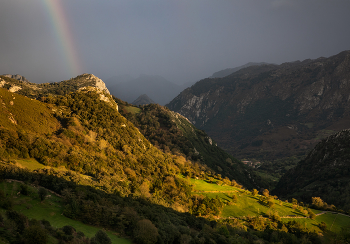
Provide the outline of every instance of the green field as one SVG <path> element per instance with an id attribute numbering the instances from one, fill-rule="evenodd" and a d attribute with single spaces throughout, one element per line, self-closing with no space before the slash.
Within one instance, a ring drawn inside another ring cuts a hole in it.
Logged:
<path id="1" fill-rule="evenodd" d="M 35 187 L 31 187 L 31 192 L 29 196 L 25 196 L 20 194 L 18 196 L 17 194 L 20 190 L 21 183 L 17 182 L 2 182 L 0 184 L 0 188 L 5 194 L 9 194 L 13 198 L 14 202 L 14 210 L 15 210 L 27 216 L 28 218 L 40 220 L 44 219 L 49 221 L 51 225 L 56 228 L 60 228 L 66 225 L 69 225 L 73 227 L 78 231 L 82 231 L 87 237 L 93 237 L 100 228 L 94 227 L 72 219 L 66 217 L 62 215 L 63 211 L 62 201 L 61 198 L 51 193 L 43 202 L 40 201 Z M 110 231 L 105 231 L 111 239 L 112 243 L 129 244 L 132 242 L 126 239 L 120 238 L 114 233 Z M 0 212 L 4 212 L 4 210 L 0 209 Z"/>
<path id="2" fill-rule="evenodd" d="M 293 208 L 292 203 L 285 202 L 278 199 L 274 200 L 275 205 L 271 208 L 259 202 L 260 195 L 254 196 L 248 191 L 230 186 L 222 186 L 209 183 L 203 180 L 189 179 L 193 187 L 193 193 L 191 194 L 204 195 L 210 198 L 220 197 L 226 205 L 223 208 L 219 217 L 223 218 L 236 217 L 252 217 L 260 215 L 266 216 L 273 213 L 278 213 L 282 221 L 286 222 L 294 220 L 300 223 L 310 229 L 318 232 L 322 231 L 317 227 L 321 222 L 325 222 L 329 231 L 338 232 L 343 228 L 350 227 L 350 217 L 339 214 L 327 213 L 319 215 L 313 220 L 309 218 L 298 210 Z M 233 193 L 237 196 L 237 202 L 232 205 L 227 204 L 232 198 Z M 311 209 L 316 214 L 320 213 L 323 211 Z"/>
<path id="3" fill-rule="evenodd" d="M 23 167 L 25 167 L 29 169 L 30 170 L 34 170 L 38 169 L 45 168 L 45 165 L 39 163 L 37 160 L 31 158 L 29 159 L 19 159 L 15 160 L 16 162 L 17 163 L 21 165 Z"/>
<path id="4" fill-rule="evenodd" d="M 223 192 L 233 192 L 242 191 L 244 190 L 235 187 L 224 185 L 219 185 L 211 183 L 209 183 L 203 180 L 190 179 L 190 184 L 194 185 L 193 186 L 193 190 L 196 192 L 204 192 L 208 191 Z"/>
<path id="5" fill-rule="evenodd" d="M 319 222 L 324 222 L 327 224 L 328 230 L 332 231 L 333 232 L 340 232 L 342 227 L 350 227 L 350 224 L 349 217 L 341 214 L 328 213 L 316 217 L 316 220 Z"/>
<path id="6" fill-rule="evenodd" d="M 135 107 L 131 106 L 125 106 L 124 108 L 128 113 L 137 114 L 141 111 L 140 108 Z"/>

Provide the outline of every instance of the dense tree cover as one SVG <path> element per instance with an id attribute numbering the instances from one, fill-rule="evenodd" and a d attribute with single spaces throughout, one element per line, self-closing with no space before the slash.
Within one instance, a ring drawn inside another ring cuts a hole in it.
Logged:
<path id="1" fill-rule="evenodd" d="M 152 144 L 166 152 L 170 152 L 174 154 L 181 155 L 192 161 L 196 161 L 206 165 L 216 173 L 228 178 L 233 179 L 248 188 L 259 187 L 268 187 L 268 182 L 263 180 L 260 176 L 256 175 L 252 170 L 217 146 L 215 142 L 203 131 L 198 129 L 190 123 L 187 119 L 180 115 L 171 111 L 167 108 L 156 104 L 152 104 L 140 106 L 140 112 L 136 113 L 128 112 L 127 107 L 130 107 L 130 105 L 116 98 L 114 98 L 119 105 L 121 114 L 134 124 L 140 131 Z"/>
<path id="2" fill-rule="evenodd" d="M 209 172 L 205 167 L 194 165 L 181 157 L 163 153 L 149 143 L 139 131 L 113 108 L 101 100 L 99 94 L 92 92 L 78 92 L 64 96 L 48 97 L 42 100 L 56 105 L 56 116 L 61 122 L 62 126 L 56 133 L 43 135 L 38 133 L 34 135 L 21 131 L 15 131 L 0 127 L 0 158 L 8 159 L 17 157 L 24 158 L 33 157 L 44 165 L 57 167 L 61 166 L 92 177 L 109 192 L 117 192 L 124 196 L 131 194 L 147 198 L 154 202 L 163 204 L 167 206 L 188 204 L 190 187 L 186 182 L 177 177 L 180 172 L 200 175 L 203 170 Z"/>
<path id="3" fill-rule="evenodd" d="M 124 235 L 132 237 L 137 243 L 258 243 L 268 242 L 289 243 L 322 243 L 323 238 L 316 233 L 311 232 L 298 222 L 292 221 L 284 223 L 273 214 L 269 216 L 248 217 L 241 219 L 228 219 L 216 220 L 208 218 L 196 217 L 189 213 L 183 213 L 157 204 L 153 204 L 141 197 L 130 196 L 124 197 L 114 194 L 109 194 L 89 186 L 82 185 L 82 176 L 73 172 L 69 174 L 59 171 L 52 170 L 48 171 L 42 170 L 31 172 L 25 169 L 21 169 L 4 162 L 0 167 L 0 179 L 10 178 L 19 179 L 53 190 L 62 195 L 65 204 L 64 215 L 91 224 L 112 230 Z M 64 242 L 77 243 L 82 236 L 69 226 L 54 231 L 47 222 L 41 221 L 41 228 L 46 228 L 50 234 Z M 30 232 L 34 235 L 36 230 L 28 229 L 28 219 L 17 213 L 9 211 L 12 220 L 16 220 L 14 224 L 9 225 L 20 233 Z M 216 199 L 196 198 L 201 204 L 193 204 L 193 206 L 202 206 L 205 201 L 207 206 L 211 205 L 221 205 L 220 200 Z M 109 243 L 103 234 L 98 232 L 90 243 Z M 345 230 L 343 234 L 336 237 L 345 239 L 349 234 Z M 21 238 L 22 233 L 14 238 Z M 6 225 L 5 232 L 10 231 Z M 5 222 L 1 216 L 0 221 Z"/>

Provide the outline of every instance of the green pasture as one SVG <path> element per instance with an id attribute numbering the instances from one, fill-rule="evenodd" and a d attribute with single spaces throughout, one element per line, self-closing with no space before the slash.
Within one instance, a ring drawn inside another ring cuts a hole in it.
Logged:
<path id="1" fill-rule="evenodd" d="M 325 222 L 327 225 L 328 230 L 332 231 L 333 232 L 340 232 L 342 227 L 350 227 L 350 217 L 341 214 L 335 213 L 325 213 L 327 214 L 323 214 L 316 217 L 317 222 L 322 223 L 320 222 Z"/>
<path id="2" fill-rule="evenodd" d="M 131 106 L 125 106 L 124 108 L 128 113 L 137 114 L 141 111 L 140 108 L 135 107 Z"/>
<path id="3" fill-rule="evenodd" d="M 36 187 L 30 187 L 31 192 L 28 197 L 20 194 L 18 196 L 17 194 L 20 190 L 20 185 L 23 183 L 16 182 L 8 183 L 3 181 L 0 185 L 0 189 L 4 191 L 4 193 L 9 195 L 13 198 L 14 202 L 14 210 L 15 210 L 27 216 L 28 218 L 40 220 L 44 219 L 49 221 L 52 226 L 56 228 L 60 228 L 66 225 L 69 225 L 73 227 L 78 231 L 82 231 L 87 237 L 93 237 L 100 228 L 81 223 L 82 222 L 68 218 L 62 215 L 63 211 L 62 201 L 61 198 L 53 194 L 49 193 L 50 197 L 49 195 L 43 202 L 40 202 Z M 114 233 L 110 231 L 106 231 L 108 235 L 111 239 L 112 243 L 129 244 L 132 243 L 128 240 L 117 237 Z"/>
<path id="4" fill-rule="evenodd" d="M 282 222 L 286 222 L 294 220 L 300 223 L 311 230 L 321 231 L 318 227 L 318 225 L 322 222 L 326 223 L 327 227 L 327 230 L 333 232 L 340 232 L 343 228 L 350 227 L 350 217 L 341 214 L 328 212 L 323 214 L 319 215 L 313 220 L 309 218 L 282 218 Z"/>
<path id="5" fill-rule="evenodd" d="M 45 168 L 45 165 L 44 165 L 40 163 L 36 160 L 32 158 L 28 159 L 19 159 L 15 160 L 16 162 L 17 163 L 21 165 L 23 167 L 25 167 L 29 169 L 30 170 L 34 170 L 38 169 Z"/>
<path id="6" fill-rule="evenodd" d="M 313 220 L 309 218 L 298 210 L 293 208 L 293 204 L 276 199 L 274 201 L 274 207 L 270 208 L 259 201 L 260 195 L 253 196 L 249 191 L 230 186 L 223 185 L 223 186 L 213 183 L 209 183 L 203 180 L 188 179 L 193 187 L 193 194 L 198 195 L 203 195 L 212 198 L 220 197 L 226 205 L 222 210 L 219 217 L 225 218 L 234 217 L 251 217 L 261 215 L 267 216 L 268 215 L 277 212 L 280 217 L 283 222 L 286 222 L 295 220 L 312 231 L 320 232 L 321 230 L 317 227 L 321 222 L 325 222 L 329 231 L 338 232 L 345 227 L 350 227 L 350 217 L 340 214 L 326 213 L 318 216 Z M 231 205 L 227 204 L 231 201 L 233 194 L 237 196 L 237 202 Z M 311 209 L 316 214 L 320 213 L 323 211 Z M 303 218 L 292 218 L 294 217 L 305 217 Z"/>
<path id="7" fill-rule="evenodd" d="M 203 180 L 192 179 L 191 177 L 190 182 L 190 183 L 193 187 L 193 190 L 199 192 L 214 191 L 218 192 L 222 191 L 226 192 L 230 192 L 245 191 L 243 190 L 232 186 L 224 185 L 218 185 L 214 183 L 209 183 Z"/>

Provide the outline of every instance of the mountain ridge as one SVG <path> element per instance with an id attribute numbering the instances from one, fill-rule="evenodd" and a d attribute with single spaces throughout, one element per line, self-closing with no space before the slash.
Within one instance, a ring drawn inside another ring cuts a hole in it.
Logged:
<path id="1" fill-rule="evenodd" d="M 245 64 L 234 68 L 229 68 L 218 71 L 212 74 L 213 75 L 208 78 L 222 78 L 238 71 L 244 68 L 246 68 L 252 66 L 256 66 L 268 64 L 270 63 L 262 62 L 249 62 Z"/>
<path id="2" fill-rule="evenodd" d="M 329 130 L 335 131 L 346 128 L 347 121 L 350 121 L 350 105 L 347 95 L 350 91 L 350 51 L 345 51 L 331 57 L 285 63 L 278 65 L 266 64 L 244 68 L 223 78 L 209 78 L 199 81 L 193 86 L 183 91 L 167 105 L 171 109 L 185 116 L 200 129 L 204 129 L 208 134 L 216 140 L 221 147 L 240 158 L 256 158 L 270 160 L 276 157 L 289 157 L 295 155 L 303 155 L 315 145 L 322 138 L 326 136 Z"/>

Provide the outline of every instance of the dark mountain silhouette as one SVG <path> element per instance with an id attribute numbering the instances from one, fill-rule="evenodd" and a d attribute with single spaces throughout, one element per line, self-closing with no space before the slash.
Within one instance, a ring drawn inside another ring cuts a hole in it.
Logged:
<path id="1" fill-rule="evenodd" d="M 132 103 L 132 104 L 137 106 L 142 105 L 152 104 L 156 103 L 145 94 L 144 94 L 140 96 L 133 102 Z"/>
<path id="2" fill-rule="evenodd" d="M 141 75 L 141 76 L 135 79 L 124 81 L 120 77 L 116 80 L 110 79 L 106 83 L 110 91 L 114 96 L 131 103 L 141 95 L 146 94 L 153 98 L 154 102 L 159 104 L 164 105 L 169 102 L 173 98 L 177 96 L 181 91 L 181 87 L 171 82 L 160 76 Z"/>
<path id="3" fill-rule="evenodd" d="M 254 62 L 250 62 L 246 64 L 238 67 L 225 69 L 214 73 L 210 78 L 222 78 L 231 74 L 244 68 L 251 67 L 249 66 L 254 66 L 265 65 L 269 63 L 262 62 L 258 63 Z"/>

